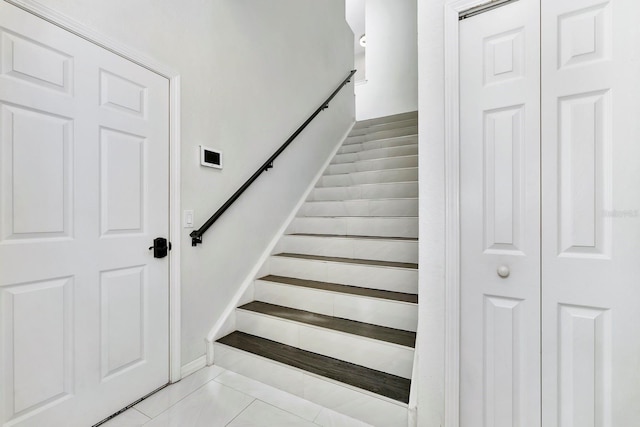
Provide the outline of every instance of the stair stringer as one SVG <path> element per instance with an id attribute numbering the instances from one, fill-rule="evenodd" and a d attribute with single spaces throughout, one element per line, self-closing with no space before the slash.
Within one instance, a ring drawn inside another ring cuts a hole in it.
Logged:
<path id="1" fill-rule="evenodd" d="M 327 158 L 316 174 L 290 214 L 276 233 L 261 255 L 259 259 L 242 282 L 240 286 L 227 306 L 219 320 L 212 326 L 205 340 L 207 366 L 213 365 L 215 360 L 214 349 L 214 342 L 218 339 L 235 330 L 235 312 L 236 308 L 245 303 L 253 300 L 253 289 L 254 281 L 260 276 L 264 269 L 268 267 L 267 262 L 272 254 L 278 243 L 295 218 L 303 205 L 331 162 L 350 134 L 356 122 L 354 121 L 339 140 Z"/>
<path id="2" fill-rule="evenodd" d="M 418 427 L 418 382 L 412 380 L 410 388 L 409 400 L 407 409 L 408 413 L 407 423 L 407 427 Z M 412 375 L 412 379 L 418 378 L 419 373 L 419 350 L 420 346 L 416 345 L 414 352 Z M 416 334 L 416 343 L 419 343 L 420 327 L 418 326 Z"/>

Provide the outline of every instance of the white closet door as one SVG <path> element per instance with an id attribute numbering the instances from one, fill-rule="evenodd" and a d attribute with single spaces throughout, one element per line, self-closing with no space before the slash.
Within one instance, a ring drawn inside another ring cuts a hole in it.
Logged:
<path id="1" fill-rule="evenodd" d="M 157 236 L 168 237 L 168 80 L 7 3 L 0 0 L 0 426 L 89 426 L 168 382 L 168 258 L 156 259 L 148 248 Z"/>
<path id="2" fill-rule="evenodd" d="M 540 212 L 539 57 L 539 3 L 534 0 L 521 0 L 460 22 L 460 124 L 461 298 L 461 427 L 540 426 Z"/>
<path id="3" fill-rule="evenodd" d="M 543 226 L 542 230 L 543 412 L 544 427 L 623 427 L 640 425 L 640 221 L 640 3 L 636 0 L 542 0 L 542 142 Z"/>

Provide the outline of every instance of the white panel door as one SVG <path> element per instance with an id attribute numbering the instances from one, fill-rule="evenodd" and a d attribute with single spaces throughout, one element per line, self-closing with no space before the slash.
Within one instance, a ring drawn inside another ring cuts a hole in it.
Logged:
<path id="1" fill-rule="evenodd" d="M 168 80 L 2 1 L 0 7 L 0 424 L 7 426 L 89 426 L 168 382 L 168 258 L 156 259 L 148 248 L 156 236 L 168 237 Z"/>
<path id="2" fill-rule="evenodd" d="M 460 159 L 461 267 L 461 342 L 460 413 L 461 427 L 540 426 L 540 421 L 540 193 L 539 158 L 540 146 L 539 123 L 539 9 L 535 0 L 521 0 L 460 22 Z"/>
<path id="3" fill-rule="evenodd" d="M 640 2 L 632 0 L 542 0 L 542 142 L 543 225 L 542 229 L 543 413 L 544 427 L 623 427 L 640 425 L 640 332 L 640 85 Z"/>

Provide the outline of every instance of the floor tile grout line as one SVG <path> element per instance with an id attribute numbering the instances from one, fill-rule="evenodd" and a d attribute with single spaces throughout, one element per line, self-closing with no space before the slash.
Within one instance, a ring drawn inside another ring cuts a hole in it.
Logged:
<path id="1" fill-rule="evenodd" d="M 257 396 L 248 393 L 230 385 L 227 385 L 218 381 L 217 382 L 239 392 L 254 398 L 254 400 L 258 400 L 268 405 L 281 410 L 304 420 L 308 421 L 313 422 L 313 420 L 309 420 L 284 408 L 275 405 L 265 401 Z M 285 391 L 253 379 L 237 373 L 228 370 L 225 372 L 230 372 L 243 377 L 252 381 L 257 382 L 267 387 L 272 388 L 283 393 L 289 394 L 295 397 L 304 401 L 320 407 L 318 414 L 314 417 L 314 421 L 315 420 L 324 407 L 294 394 Z"/>
<path id="2" fill-rule="evenodd" d="M 151 418 L 152 420 L 158 417 L 191 395 L 204 387 L 210 382 L 214 380 L 225 371 L 219 373 L 214 377 L 206 381 L 198 387 L 193 390 L 166 408 L 161 412 L 155 416 Z M 144 415 L 150 417 L 139 409 L 138 411 Z M 200 368 L 203 369 L 207 369 L 211 367 Z M 177 384 L 180 382 L 169 385 L 170 388 L 173 384 Z M 196 374 L 199 370 L 190 375 Z M 185 378 L 189 376 L 182 378 L 181 381 Z M 225 369 L 220 367 L 219 367 L 221 369 Z M 136 409 L 138 408 L 133 407 Z"/>
<path id="3" fill-rule="evenodd" d="M 153 418 L 150 417 L 146 414 L 145 414 L 141 411 L 134 407 L 133 407 L 129 409 L 131 409 L 135 410 L 135 411 L 143 416 L 147 419 L 144 424 L 145 424 L 152 420 Z"/>
<path id="4" fill-rule="evenodd" d="M 224 425 L 227 426 L 230 424 L 243 413 L 257 400 L 256 398 L 245 393 L 239 392 L 249 397 L 250 397 L 254 398 L 241 410 L 227 423 Z M 232 390 L 239 391 L 218 382 L 219 384 Z"/>

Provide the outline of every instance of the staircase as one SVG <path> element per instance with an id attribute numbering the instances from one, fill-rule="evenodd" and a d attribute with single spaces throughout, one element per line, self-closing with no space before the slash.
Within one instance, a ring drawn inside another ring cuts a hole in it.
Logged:
<path id="1" fill-rule="evenodd" d="M 406 426 L 417 322 L 418 256 L 418 174 L 417 113 L 409 113 L 357 123 L 289 227 L 263 269 L 269 273 L 254 280 L 254 301 L 237 308 L 235 314 L 236 331 L 218 340 L 214 348 L 216 364 L 374 425 L 387 426 Z"/>

